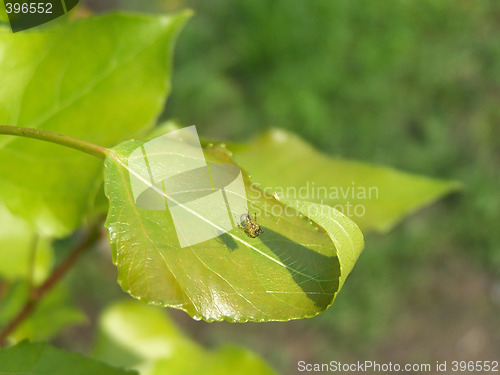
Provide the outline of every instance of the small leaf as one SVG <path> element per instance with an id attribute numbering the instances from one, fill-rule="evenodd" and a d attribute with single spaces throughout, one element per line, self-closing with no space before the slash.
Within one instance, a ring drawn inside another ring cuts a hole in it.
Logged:
<path id="1" fill-rule="evenodd" d="M 9 374 L 14 375 L 26 374 L 35 375 L 87 375 L 91 374 L 108 375 L 132 375 L 137 373 L 133 371 L 118 369 L 92 359 L 86 358 L 78 354 L 64 351 L 53 347 L 44 343 L 32 343 L 24 341 L 17 345 L 9 348 L 0 349 L 0 373 L 7 375 Z"/>
<path id="2" fill-rule="evenodd" d="M 118 347 L 127 352 L 126 360 L 136 362 L 120 363 L 115 363 L 130 366 L 148 359 L 155 360 L 175 356 L 178 351 L 187 348 L 193 355 L 195 351 L 202 350 L 196 344 L 183 335 L 173 322 L 169 319 L 163 310 L 156 307 L 148 306 L 130 299 L 125 301 L 118 302 L 111 305 L 101 314 L 99 323 L 101 335 L 93 352 L 94 356 L 103 360 L 108 357 L 107 353 L 110 352 L 109 345 Z"/>
<path id="3" fill-rule="evenodd" d="M 123 140 L 141 134 L 151 127 L 162 110 L 170 87 L 169 81 L 171 69 L 172 49 L 176 35 L 188 17 L 188 12 L 173 16 L 155 16 L 111 14 L 45 28 L 41 31 L 34 30 L 13 34 L 8 27 L 0 27 L 0 124 L 21 126 L 48 130 L 82 139 L 103 146 L 112 146 Z M 10 211 L 32 223 L 37 232 L 63 237 L 79 226 L 90 209 L 101 181 L 102 163 L 88 155 L 59 146 L 36 140 L 0 135 L 0 195 Z"/>
<path id="4" fill-rule="evenodd" d="M 250 181 L 244 175 L 249 213 L 258 212 L 257 220 L 264 232 L 256 238 L 250 238 L 240 229 L 235 227 L 230 231 L 210 240 L 181 248 L 170 212 L 149 210 L 138 207 L 133 197 L 130 175 L 148 174 L 147 170 L 134 170 L 129 167 L 129 156 L 145 143 L 137 141 L 128 141 L 112 149 L 106 161 L 105 188 L 110 204 L 107 224 L 114 262 L 118 269 L 118 282 L 127 293 L 146 302 L 182 309 L 195 318 L 209 321 L 226 320 L 235 322 L 254 321 L 287 320 L 314 316 L 330 306 L 339 288 L 340 268 L 337 252 L 329 235 L 325 230 L 296 211 L 250 185 Z M 232 163 L 229 153 L 223 148 L 205 149 L 205 158 L 210 163 Z M 160 190 L 155 192 L 165 201 L 172 198 Z M 169 155 L 169 150 L 158 151 L 154 156 Z"/>
<path id="5" fill-rule="evenodd" d="M 266 363 L 255 354 L 248 350 L 235 346 L 226 346 L 211 350 L 206 350 L 181 332 L 163 310 L 134 301 L 129 300 L 113 304 L 105 310 L 101 317 L 99 339 L 93 353 L 99 359 L 112 359 L 111 364 L 143 369 L 142 375 L 165 374 L 212 374 L 216 375 L 229 374 L 253 374 L 272 375 L 276 373 Z"/>
<path id="6" fill-rule="evenodd" d="M 389 168 L 332 158 L 317 151 L 296 136 L 281 130 L 272 130 L 253 141 L 249 147 L 231 149 L 235 152 L 234 159 L 251 175 L 253 180 L 261 183 L 260 187 L 268 192 L 290 200 L 303 200 L 328 205 L 337 209 L 350 218 L 364 231 L 388 231 L 399 221 L 411 213 L 431 203 L 459 187 L 458 183 L 409 174 Z"/>
<path id="7" fill-rule="evenodd" d="M 40 301 L 33 313 L 27 318 L 17 328 L 9 337 L 10 342 L 18 342 L 25 339 L 36 340 L 47 340 L 51 339 L 58 334 L 68 326 L 82 323 L 87 320 L 86 316 L 78 309 L 74 305 L 70 297 L 70 293 L 64 284 L 60 284 L 46 294 Z M 29 298 L 29 290 L 27 282 L 18 282 L 11 285 L 8 292 L 2 300 L 2 307 L 0 310 L 0 326 L 3 326 L 15 317 Z"/>
<path id="8" fill-rule="evenodd" d="M 41 282 L 48 274 L 51 268 L 53 261 L 53 252 L 51 242 L 48 238 L 40 237 L 36 236 L 32 228 L 23 220 L 13 215 L 0 203 L 0 279 L 4 278 L 11 281 L 18 279 L 27 279 L 30 265 L 30 252 L 36 247 L 33 265 L 33 281 L 37 283 Z"/>

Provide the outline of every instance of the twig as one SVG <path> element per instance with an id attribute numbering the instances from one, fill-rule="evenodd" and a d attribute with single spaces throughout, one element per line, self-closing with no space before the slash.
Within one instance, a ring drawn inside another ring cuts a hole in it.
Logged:
<path id="1" fill-rule="evenodd" d="M 56 285 L 74 264 L 79 257 L 99 238 L 99 229 L 101 222 L 89 229 L 85 236 L 66 259 L 56 268 L 54 270 L 47 280 L 43 282 L 40 286 L 34 288 L 30 294 L 30 296 L 23 307 L 19 312 L 3 329 L 0 333 L 0 346 L 4 345 L 7 338 L 35 309 L 40 299 Z"/>

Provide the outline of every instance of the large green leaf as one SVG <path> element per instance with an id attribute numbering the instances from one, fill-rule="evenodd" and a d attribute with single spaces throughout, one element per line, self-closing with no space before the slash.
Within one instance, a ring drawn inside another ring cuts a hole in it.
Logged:
<path id="1" fill-rule="evenodd" d="M 32 343 L 25 341 L 15 346 L 0 350 L 0 373 L 7 375 L 19 375 L 23 374 L 38 375 L 87 375 L 91 374 L 108 375 L 132 375 L 137 373 L 133 371 L 118 369 L 92 359 L 86 358 L 78 354 L 64 351 L 53 347 L 44 343 Z"/>
<path id="2" fill-rule="evenodd" d="M 248 237 L 237 227 L 222 235 L 207 241 L 183 248 L 179 244 L 171 215 L 168 211 L 154 211 L 142 209 L 135 204 L 129 176 L 142 173 L 128 167 L 128 156 L 144 143 L 137 141 L 128 141 L 114 148 L 106 160 L 105 183 L 106 193 L 110 200 L 110 208 L 107 224 L 114 262 L 119 270 L 118 281 L 124 290 L 135 297 L 150 303 L 182 309 L 195 318 L 209 320 L 249 321 L 287 320 L 314 316 L 323 311 L 331 304 L 340 286 L 340 263 L 334 243 L 327 232 L 319 225 L 293 209 L 288 210 L 282 203 L 251 186 L 248 178 L 244 176 L 247 192 L 252 191 L 247 197 L 249 212 L 259 212 L 258 221 L 265 233 L 254 239 Z M 232 163 L 229 152 L 220 146 L 205 150 L 205 159 L 211 163 Z M 356 232 L 353 245 L 358 253 L 362 245 Z M 345 230 L 350 233 L 356 226 L 347 226 Z M 162 200 L 169 196 L 159 191 Z"/>
<path id="3" fill-rule="evenodd" d="M 22 32 L 13 34 L 7 26 L 0 29 L 0 124 L 20 126 L 50 130 L 82 139 L 104 146 L 112 146 L 150 128 L 163 107 L 169 88 L 173 41 L 190 13 L 184 13 L 174 16 L 147 16 L 115 14 L 86 19 L 37 31 Z M 38 231 L 53 235 L 65 235 L 79 225 L 92 203 L 101 179 L 102 163 L 76 151 L 34 140 L 0 135 L 0 194 L 9 209 L 33 224 Z"/>
<path id="4" fill-rule="evenodd" d="M 234 159 L 252 176 L 252 180 L 259 182 L 259 186 L 269 193 L 292 200 L 304 200 L 329 205 L 336 208 L 356 222 L 362 230 L 386 231 L 407 215 L 434 201 L 459 187 L 458 183 L 404 173 L 390 168 L 331 158 L 317 151 L 296 136 L 281 130 L 272 130 L 254 140 L 249 147 L 242 147 L 240 143 L 231 149 L 235 152 Z"/>
<path id="5" fill-rule="evenodd" d="M 103 313 L 100 320 L 100 333 L 93 353 L 96 358 L 108 361 L 114 365 L 142 369 L 141 374 L 146 375 L 160 374 L 192 375 L 255 374 L 270 375 L 275 373 L 265 362 L 252 352 L 235 346 L 227 346 L 218 348 L 214 350 L 206 350 L 183 334 L 168 317 L 163 310 L 134 301 L 128 300 L 111 305 Z"/>

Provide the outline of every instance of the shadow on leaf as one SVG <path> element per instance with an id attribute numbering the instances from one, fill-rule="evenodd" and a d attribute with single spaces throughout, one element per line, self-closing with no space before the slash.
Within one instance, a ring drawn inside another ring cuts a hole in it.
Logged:
<path id="1" fill-rule="evenodd" d="M 263 228 L 264 232 L 259 238 L 265 246 L 276 255 L 287 268 L 295 282 L 314 303 L 318 308 L 325 309 L 331 304 L 333 298 L 339 287 L 340 269 L 340 264 L 337 256 L 329 257 L 314 251 L 268 228 Z"/>

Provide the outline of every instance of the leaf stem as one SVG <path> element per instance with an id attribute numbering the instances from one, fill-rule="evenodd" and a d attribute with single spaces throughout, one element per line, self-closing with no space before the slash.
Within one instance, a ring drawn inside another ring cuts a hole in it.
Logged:
<path id="1" fill-rule="evenodd" d="M 77 139 L 72 137 L 49 131 L 40 129 L 27 128 L 15 126 L 0 126 L 0 134 L 18 136 L 38 139 L 75 149 L 89 154 L 99 158 L 104 159 L 109 151 L 108 149 L 83 140 Z"/>
<path id="2" fill-rule="evenodd" d="M 35 309 L 41 298 L 45 295 L 56 285 L 75 263 L 80 256 L 99 238 L 101 221 L 99 220 L 97 224 L 90 228 L 83 238 L 75 247 L 69 256 L 64 260 L 40 286 L 33 288 L 28 299 L 22 308 L 18 313 L 3 329 L 0 333 L 0 346 L 3 346 L 10 334 L 12 334 L 25 319 L 30 316 Z"/>

